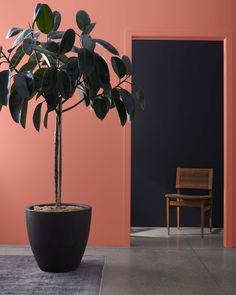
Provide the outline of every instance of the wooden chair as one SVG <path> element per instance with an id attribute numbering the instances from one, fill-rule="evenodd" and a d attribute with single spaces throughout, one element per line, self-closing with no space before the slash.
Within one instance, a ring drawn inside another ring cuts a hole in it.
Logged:
<path id="1" fill-rule="evenodd" d="M 212 230 L 212 199 L 213 169 L 211 168 L 177 168 L 176 180 L 176 184 L 177 194 L 165 194 L 166 202 L 166 213 L 168 236 L 170 233 L 170 207 L 177 207 L 177 228 L 180 229 L 180 207 L 196 207 L 200 208 L 201 216 L 201 238 L 205 237 L 204 236 L 204 219 L 205 213 L 209 213 L 209 223 L 210 233 Z M 208 195 L 193 195 L 181 194 L 181 189 L 193 189 L 204 190 L 208 191 Z"/>

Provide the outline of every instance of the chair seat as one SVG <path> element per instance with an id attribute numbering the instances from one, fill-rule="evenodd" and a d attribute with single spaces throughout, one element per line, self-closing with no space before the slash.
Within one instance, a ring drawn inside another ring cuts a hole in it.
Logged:
<path id="1" fill-rule="evenodd" d="M 212 196 L 208 195 L 193 195 L 177 194 L 166 194 L 165 197 L 168 198 L 174 199 L 191 200 L 207 200 L 212 198 Z"/>

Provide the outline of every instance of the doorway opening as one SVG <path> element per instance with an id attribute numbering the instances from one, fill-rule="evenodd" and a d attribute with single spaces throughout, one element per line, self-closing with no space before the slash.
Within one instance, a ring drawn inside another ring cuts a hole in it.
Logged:
<path id="1" fill-rule="evenodd" d="M 176 167 L 214 168 L 213 201 L 213 228 L 223 228 L 223 208 L 224 150 L 223 130 L 224 80 L 223 41 L 193 40 L 132 40 L 132 56 L 134 68 L 133 81 L 143 87 L 147 101 L 146 108 L 144 112 L 137 109 L 136 118 L 132 124 L 131 141 L 131 226 L 136 228 L 165 227 L 166 214 L 164 194 L 175 192 Z M 182 208 L 181 225 L 185 227 L 198 227 L 200 223 L 198 209 L 192 208 Z M 172 210 L 171 216 L 172 226 L 176 226 L 176 211 Z"/>

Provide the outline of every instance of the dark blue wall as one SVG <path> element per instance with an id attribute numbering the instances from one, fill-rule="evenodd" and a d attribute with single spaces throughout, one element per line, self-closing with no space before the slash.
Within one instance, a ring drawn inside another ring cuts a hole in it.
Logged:
<path id="1" fill-rule="evenodd" d="M 136 117 L 132 124 L 132 181 L 131 226 L 165 226 L 165 204 L 164 193 L 175 193 L 175 181 L 176 167 L 214 167 L 214 191 L 213 227 L 223 227 L 223 41 L 167 41 L 151 40 L 149 41 L 133 41 L 133 49 L 132 56 L 134 67 L 134 74 L 133 81 L 142 86 L 146 97 L 146 108 L 144 113 L 137 108 Z M 183 208 L 181 216 L 183 226 L 199 226 L 201 219 L 197 208 Z M 172 226 L 176 221 L 176 214 L 173 208 L 172 217 Z"/>

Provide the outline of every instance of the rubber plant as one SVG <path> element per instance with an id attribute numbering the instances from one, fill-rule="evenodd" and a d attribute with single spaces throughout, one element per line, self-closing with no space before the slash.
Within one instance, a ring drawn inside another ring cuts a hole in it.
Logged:
<path id="1" fill-rule="evenodd" d="M 70 28 L 64 31 L 60 31 L 61 14 L 57 11 L 52 11 L 48 5 L 39 3 L 35 9 L 32 24 L 25 28 L 12 27 L 8 32 L 6 38 L 15 38 L 11 48 L 6 51 L 0 46 L 0 64 L 7 64 L 7 69 L 0 72 L 0 109 L 4 106 L 9 106 L 10 112 L 14 121 L 21 124 L 25 129 L 28 105 L 31 101 L 35 108 L 32 119 L 35 128 L 38 132 L 42 124 L 47 128 L 48 116 L 55 113 L 54 175 L 55 179 L 55 201 L 56 207 L 61 206 L 62 158 L 62 115 L 83 103 L 94 110 L 95 115 L 101 120 L 105 118 L 110 110 L 117 111 L 122 127 L 129 120 L 133 118 L 137 102 L 144 109 L 144 98 L 142 90 L 133 85 L 130 80 L 132 73 L 132 65 L 129 57 L 124 55 L 120 57 L 118 50 L 112 45 L 104 40 L 92 37 L 91 34 L 96 24 L 91 21 L 87 11 L 79 10 L 76 15 L 77 30 Z M 112 55 L 109 64 L 96 50 L 96 46 L 101 46 Z M 110 79 L 110 67 L 118 78 L 117 84 L 112 86 Z M 126 84 L 132 85 L 133 94 L 124 88 Z M 74 103 L 70 102 L 72 97 L 78 97 L 78 101 Z"/>

